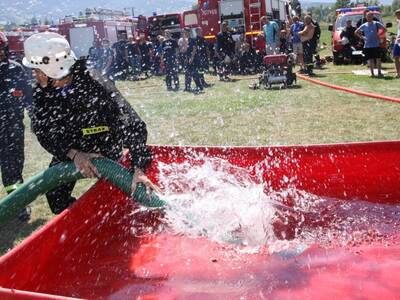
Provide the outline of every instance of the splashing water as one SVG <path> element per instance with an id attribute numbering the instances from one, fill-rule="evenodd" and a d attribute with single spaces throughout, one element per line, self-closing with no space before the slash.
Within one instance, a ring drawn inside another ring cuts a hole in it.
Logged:
<path id="1" fill-rule="evenodd" d="M 349 246 L 376 241 L 383 241 L 400 230 L 400 206 L 377 204 L 360 201 L 342 201 L 338 199 L 324 198 L 292 188 L 282 191 L 265 193 L 266 189 L 260 178 L 251 176 L 248 170 L 233 166 L 229 162 L 219 159 L 206 159 L 203 163 L 193 164 L 189 162 L 178 164 L 169 164 L 159 163 L 160 174 L 159 179 L 161 185 L 165 187 L 164 199 L 168 202 L 165 219 L 169 227 L 176 233 L 194 237 L 203 236 L 217 242 L 247 246 L 254 250 L 267 246 L 269 252 L 278 252 L 285 249 L 317 243 L 328 247 L 332 245 Z M 292 227 L 295 233 L 292 242 L 278 240 L 276 226 L 277 216 L 281 216 L 280 220 L 286 229 Z"/>
<path id="2" fill-rule="evenodd" d="M 208 159 L 202 165 L 194 166 L 187 162 L 182 164 L 172 164 L 168 165 L 160 163 L 160 182 L 165 188 L 165 198 L 169 204 L 166 213 L 167 222 L 175 232 L 192 236 L 205 236 L 217 242 L 223 242 L 236 243 L 248 246 L 257 246 L 265 244 L 274 238 L 271 224 L 275 213 L 275 208 L 264 192 L 262 184 L 257 184 L 247 170 L 234 167 L 225 161 L 216 159 Z"/>

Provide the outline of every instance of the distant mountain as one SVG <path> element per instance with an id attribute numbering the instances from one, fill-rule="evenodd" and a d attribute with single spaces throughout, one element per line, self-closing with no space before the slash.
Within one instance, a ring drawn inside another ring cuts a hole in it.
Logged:
<path id="1" fill-rule="evenodd" d="M 87 8 L 96 8 L 100 7 L 121 10 L 128 7 L 130 13 L 133 6 L 136 15 L 142 14 L 150 16 L 153 12 L 162 13 L 181 11 L 192 7 L 193 4 L 197 3 L 197 0 L 113 0 L 115 1 L 107 0 L 38 0 L 1 0 L 0 19 L 0 23 L 5 22 L 3 21 L 21 23 L 35 17 L 39 19 L 45 19 L 57 21 L 58 19 L 67 15 L 78 15 L 80 11 L 84 11 Z M 300 0 L 304 8 L 316 6 L 333 4 L 336 0 Z M 392 0 L 380 0 L 381 3 L 388 5 L 392 3 Z"/>
<path id="2" fill-rule="evenodd" d="M 317 7 L 321 5 L 325 6 L 326 5 L 334 5 L 336 1 L 334 0 L 306 0 L 304 1 L 300 0 L 301 3 L 304 8 L 313 7 Z M 381 0 L 378 2 L 384 5 L 390 5 L 392 4 L 392 0 Z"/>
<path id="3" fill-rule="evenodd" d="M 165 1 L 161 0 L 118 0 L 114 1 L 106 0 L 64 0 L 60 1 L 48 0 L 28 0 L 24 1 L 18 0 L 1 0 L 0 21 L 6 21 L 19 23 L 28 20 L 34 17 L 41 19 L 56 20 L 67 15 L 78 15 L 80 11 L 83 11 L 87 8 L 100 8 L 98 7 L 120 10 L 127 8 L 130 13 L 134 6 L 135 15 L 143 14 L 150 15 L 154 12 L 161 13 L 180 11 L 190 8 L 196 3 L 196 0 L 169 0 Z"/>

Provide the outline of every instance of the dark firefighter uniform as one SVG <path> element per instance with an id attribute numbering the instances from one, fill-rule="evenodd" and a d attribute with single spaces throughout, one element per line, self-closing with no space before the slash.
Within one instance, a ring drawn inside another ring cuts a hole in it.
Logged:
<path id="1" fill-rule="evenodd" d="M 53 88 L 50 83 L 47 87 L 37 87 L 34 92 L 33 109 L 33 129 L 40 143 L 47 151 L 53 155 L 51 166 L 55 165 L 60 162 L 69 161 L 67 154 L 71 148 L 88 153 L 97 153 L 114 160 L 118 160 L 122 155 L 123 148 L 129 148 L 132 159 L 132 168 L 136 167 L 144 170 L 151 159 L 151 154 L 146 146 L 147 138 L 147 132 L 146 125 L 121 95 L 112 83 L 107 82 L 92 70 L 89 72 L 86 67 L 85 61 L 78 61 L 72 68 L 72 82 L 69 86 L 62 88 Z M 71 195 L 75 182 L 56 189 L 46 194 L 51 210 L 57 214 L 63 211 L 75 200 Z"/>
<path id="2" fill-rule="evenodd" d="M 24 160 L 24 126 L 23 122 L 24 116 L 24 108 L 29 108 L 31 103 L 32 95 L 32 90 L 26 73 L 23 67 L 19 64 L 11 60 L 6 59 L 0 62 L 0 154 L 0 164 L 3 184 L 7 193 L 14 191 L 23 180 L 22 175 Z"/>
<path id="3" fill-rule="evenodd" d="M 191 85 L 192 77 L 196 85 L 196 89 L 200 91 L 204 89 L 203 88 L 200 78 L 199 72 L 201 64 L 198 40 L 197 38 L 189 38 L 189 44 L 187 52 L 187 61 L 185 73 L 185 91 L 191 91 Z"/>
<path id="4" fill-rule="evenodd" d="M 230 72 L 231 67 L 229 66 L 231 65 L 226 62 L 226 58 L 229 57 L 229 59 L 233 59 L 235 52 L 235 43 L 233 39 L 232 34 L 229 31 L 223 32 L 218 33 L 217 37 L 216 48 L 216 53 L 218 57 L 219 61 L 219 77 L 222 78 L 227 78 Z"/>
<path id="5" fill-rule="evenodd" d="M 172 82 L 174 82 L 175 88 L 178 89 L 179 87 L 179 76 L 178 78 L 179 67 L 177 59 L 177 53 L 178 45 L 176 41 L 172 39 L 168 39 L 163 41 L 161 45 L 162 54 L 163 60 L 165 66 L 166 78 L 166 85 L 168 90 L 172 90 Z"/>
<path id="6" fill-rule="evenodd" d="M 209 62 L 208 51 L 209 47 L 207 42 L 205 38 L 201 36 L 196 37 L 197 42 L 197 46 L 199 55 L 199 60 L 200 64 L 199 69 L 200 81 L 203 87 L 205 87 L 209 86 L 205 81 L 205 72 L 209 70 Z"/>

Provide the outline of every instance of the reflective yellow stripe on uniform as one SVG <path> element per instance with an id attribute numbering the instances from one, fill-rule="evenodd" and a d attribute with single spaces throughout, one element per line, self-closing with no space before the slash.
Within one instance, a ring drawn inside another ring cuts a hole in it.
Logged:
<path id="1" fill-rule="evenodd" d="M 21 187 L 21 184 L 15 184 L 7 186 L 4 187 L 6 192 L 9 193 L 10 193 L 16 190 L 16 188 L 17 190 L 20 185 Z"/>
<path id="2" fill-rule="evenodd" d="M 98 126 L 100 127 L 87 128 L 83 128 L 82 130 L 83 136 L 86 136 L 93 135 L 101 133 L 108 132 L 110 131 L 110 128 L 107 126 Z"/>
<path id="3" fill-rule="evenodd" d="M 263 33 L 262 31 L 252 31 L 250 32 L 246 32 L 246 36 L 253 35 L 259 35 Z"/>

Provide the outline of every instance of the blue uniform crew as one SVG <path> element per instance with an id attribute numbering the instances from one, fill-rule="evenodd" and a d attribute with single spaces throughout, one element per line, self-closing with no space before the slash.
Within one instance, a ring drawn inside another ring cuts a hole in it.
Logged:
<path id="1" fill-rule="evenodd" d="M 20 64 L 8 59 L 8 43 L 4 34 L 0 32 L 0 120 L 0 164 L 3 184 L 7 193 L 13 192 L 23 181 L 22 175 L 24 162 L 24 126 L 23 122 L 24 116 L 24 107 L 30 109 L 32 98 L 32 92 L 27 75 L 24 69 Z M 19 219 L 23 221 L 29 220 L 30 214 L 30 209 L 28 208 L 20 212 Z"/>
<path id="2" fill-rule="evenodd" d="M 172 35 L 170 31 L 166 29 L 165 34 L 166 39 L 162 42 L 161 46 L 162 50 L 162 56 L 165 67 L 166 77 L 166 85 L 168 90 L 172 90 L 172 81 L 175 86 L 175 90 L 179 90 L 179 79 L 178 74 L 179 68 L 177 60 L 177 56 L 178 44 L 175 40 L 172 39 Z"/>
<path id="3" fill-rule="evenodd" d="M 222 24 L 221 32 L 217 34 L 216 51 L 216 55 L 219 61 L 218 66 L 218 74 L 221 81 L 229 81 L 229 75 L 231 71 L 231 63 L 233 58 L 235 54 L 235 43 L 233 39 L 232 35 L 229 31 L 228 23 L 225 20 Z"/>
<path id="4" fill-rule="evenodd" d="M 205 72 L 209 70 L 209 46 L 207 42 L 203 36 L 203 33 L 201 28 L 196 28 L 197 40 L 197 46 L 200 64 L 199 67 L 199 75 L 201 84 L 203 88 L 207 88 L 211 86 L 205 81 Z"/>
<path id="5" fill-rule="evenodd" d="M 196 90 L 193 92 L 198 92 L 204 90 L 201 82 L 200 77 L 199 71 L 201 62 L 199 52 L 198 45 L 198 41 L 197 37 L 191 37 L 189 40 L 189 46 L 187 52 L 187 59 L 185 75 L 185 91 L 191 92 L 191 85 L 192 77 L 196 85 Z"/>

